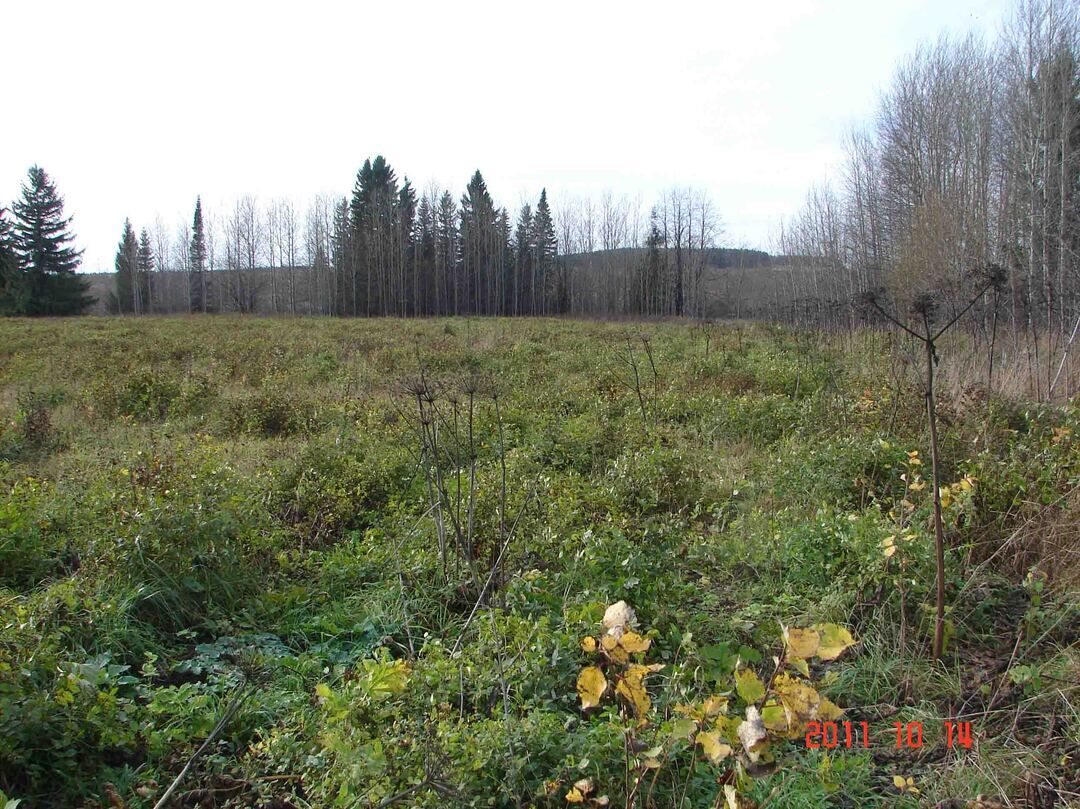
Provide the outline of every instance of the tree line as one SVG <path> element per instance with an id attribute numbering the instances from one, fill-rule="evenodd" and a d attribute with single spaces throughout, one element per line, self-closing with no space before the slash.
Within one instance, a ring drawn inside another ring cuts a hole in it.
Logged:
<path id="1" fill-rule="evenodd" d="M 261 202 L 249 194 L 236 199 L 225 211 L 210 214 L 198 197 L 192 219 L 172 232 L 160 223 L 139 233 L 125 220 L 116 254 L 116 290 L 108 305 L 116 313 L 191 312 L 262 312 L 348 316 L 527 315 L 701 315 L 704 311 L 703 273 L 723 228 L 708 195 L 694 189 L 673 189 L 657 201 L 645 219 L 638 201 L 605 193 L 599 202 L 579 197 L 554 210 L 545 189 L 534 203 L 526 202 L 513 214 L 494 200 L 480 171 L 474 172 L 460 198 L 432 184 L 419 193 L 407 176 L 401 179 L 383 156 L 364 161 L 349 197 L 317 196 L 303 213 L 291 199 Z"/>
<path id="2" fill-rule="evenodd" d="M 861 304 L 869 290 L 900 315 L 932 295 L 945 321 L 963 311 L 973 294 L 977 300 L 963 318 L 969 328 L 991 351 L 1002 330 L 1028 354 L 1034 394 L 1050 395 L 1066 367 L 1080 327 L 1080 28 L 1077 4 L 1064 0 L 1020 0 L 992 44 L 974 36 L 942 38 L 920 48 L 898 67 L 872 121 L 847 135 L 843 170 L 831 181 L 810 190 L 801 211 L 784 224 L 778 241 L 787 271 L 774 273 L 775 295 L 763 297 L 761 308 L 770 316 L 798 323 L 852 328 L 877 314 Z M 1001 283 L 984 284 L 987 277 L 1000 277 Z"/>

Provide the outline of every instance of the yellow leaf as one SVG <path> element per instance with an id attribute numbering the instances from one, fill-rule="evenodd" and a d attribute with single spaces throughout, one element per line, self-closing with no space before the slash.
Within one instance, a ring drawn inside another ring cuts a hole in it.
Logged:
<path id="1" fill-rule="evenodd" d="M 597 648 L 597 640 L 593 637 L 589 636 L 582 639 L 581 644 L 582 650 L 587 653 L 594 653 Z"/>
<path id="2" fill-rule="evenodd" d="M 845 628 L 836 624 L 820 624 L 813 627 L 820 633 L 820 643 L 818 655 L 822 660 L 829 661 L 836 659 L 847 648 L 854 645 L 855 641 L 850 632 Z"/>
<path id="3" fill-rule="evenodd" d="M 566 793 L 565 800 L 569 803 L 584 803 L 584 797 L 580 791 L 576 788 L 572 788 Z"/>
<path id="4" fill-rule="evenodd" d="M 805 659 L 814 656 L 817 652 L 820 640 L 818 632 L 813 629 L 801 629 L 792 627 L 784 629 L 784 638 L 787 649 L 787 654 L 789 658 Z"/>
<path id="5" fill-rule="evenodd" d="M 785 710 L 788 727 L 793 731 L 801 731 L 807 723 L 815 718 L 821 698 L 814 689 L 785 675 L 779 675 L 776 680 L 775 687 Z"/>
<path id="6" fill-rule="evenodd" d="M 719 730 L 706 733 L 699 733 L 697 736 L 697 742 L 702 748 L 704 753 L 712 764 L 718 764 L 730 755 L 733 751 L 731 746 L 721 741 L 721 734 Z"/>
<path id="7" fill-rule="evenodd" d="M 806 659 L 796 658 L 787 660 L 787 665 L 800 673 L 805 677 L 810 677 L 808 664 Z"/>
<path id="8" fill-rule="evenodd" d="M 843 715 L 843 710 L 838 706 L 827 698 L 821 697 L 817 712 L 817 718 L 822 721 L 838 721 Z"/>
<path id="9" fill-rule="evenodd" d="M 607 689 L 608 683 L 602 671 L 597 666 L 590 666 L 583 669 L 579 675 L 577 682 L 577 689 L 582 702 L 582 709 L 589 709 L 598 705 L 602 696 Z"/>
<path id="10" fill-rule="evenodd" d="M 914 481 L 908 485 L 909 490 L 917 492 L 924 490 L 926 486 L 925 482 L 919 481 Z"/>
<path id="11" fill-rule="evenodd" d="M 601 639 L 601 644 L 609 659 L 616 663 L 621 665 L 629 662 L 629 654 L 625 649 L 620 646 L 618 637 L 613 635 L 606 635 Z"/>
<path id="12" fill-rule="evenodd" d="M 899 775 L 893 775 L 892 779 L 895 787 L 902 792 L 917 795 L 919 794 L 919 789 L 915 786 L 913 778 Z"/>
<path id="13" fill-rule="evenodd" d="M 674 711 L 679 714 L 701 722 L 705 718 L 703 708 L 695 704 L 675 704 Z"/>
<path id="14" fill-rule="evenodd" d="M 765 688 L 761 681 L 753 670 L 748 668 L 744 668 L 735 672 L 736 691 L 741 698 L 748 704 L 752 704 L 758 702 L 765 694 Z"/>
<path id="15" fill-rule="evenodd" d="M 619 644 L 627 653 L 637 653 L 647 651 L 652 641 L 634 632 L 625 632 L 619 640 Z"/>
<path id="16" fill-rule="evenodd" d="M 707 698 L 703 705 L 703 711 L 706 718 L 715 716 L 722 713 L 726 713 L 728 708 L 728 698 L 714 695 Z"/>
<path id="17" fill-rule="evenodd" d="M 619 680 L 616 686 L 616 692 L 628 702 L 638 718 L 644 718 L 651 706 L 651 701 L 644 687 L 644 678 L 656 668 L 651 666 L 631 665 L 625 674 Z"/>
<path id="18" fill-rule="evenodd" d="M 583 796 L 587 796 L 594 790 L 594 781 L 590 778 L 586 778 L 575 782 L 574 789 L 578 790 Z"/>
<path id="19" fill-rule="evenodd" d="M 895 536 L 890 535 L 881 541 L 882 551 L 885 557 L 888 558 L 892 557 L 897 551 L 897 547 L 895 543 Z"/>

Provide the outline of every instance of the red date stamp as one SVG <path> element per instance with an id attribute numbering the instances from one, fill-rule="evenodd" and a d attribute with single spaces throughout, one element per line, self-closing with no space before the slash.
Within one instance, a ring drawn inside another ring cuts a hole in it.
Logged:
<path id="1" fill-rule="evenodd" d="M 808 722 L 805 740 L 807 749 L 854 749 L 858 748 L 869 749 L 871 745 L 869 722 L 815 722 Z M 918 749 L 923 747 L 923 724 L 919 722 L 900 723 L 894 721 L 892 739 L 897 749 Z M 971 749 L 973 742 L 971 722 L 945 721 L 942 726 L 946 745 L 949 749 L 957 748 Z"/>

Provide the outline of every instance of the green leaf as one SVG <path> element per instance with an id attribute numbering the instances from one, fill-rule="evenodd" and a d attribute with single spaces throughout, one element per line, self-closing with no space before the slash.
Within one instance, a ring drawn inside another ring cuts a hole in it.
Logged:
<path id="1" fill-rule="evenodd" d="M 748 668 L 744 668 L 735 672 L 736 691 L 741 698 L 749 705 L 756 703 L 764 697 L 765 693 L 765 687 L 754 671 Z"/>

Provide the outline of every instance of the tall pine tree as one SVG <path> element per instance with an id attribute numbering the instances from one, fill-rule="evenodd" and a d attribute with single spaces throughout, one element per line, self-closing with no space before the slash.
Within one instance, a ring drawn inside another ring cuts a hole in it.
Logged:
<path id="1" fill-rule="evenodd" d="M 201 197 L 197 197 L 192 226 L 192 233 L 189 252 L 189 311 L 194 312 L 204 312 L 208 310 L 207 270 L 208 250 L 201 201 Z"/>
<path id="2" fill-rule="evenodd" d="M 552 214 L 546 195 L 546 189 L 542 189 L 533 220 L 533 229 L 532 242 L 534 269 L 534 313 L 543 315 L 564 309 L 567 292 L 560 283 L 556 266 L 558 247 Z"/>
<path id="3" fill-rule="evenodd" d="M 514 240 L 514 260 L 515 264 L 514 283 L 512 295 L 513 302 L 509 315 L 530 315 L 536 312 L 534 300 L 532 234 L 533 236 L 533 217 L 530 204 L 525 203 L 520 212 L 517 223 Z"/>
<path id="4" fill-rule="evenodd" d="M 7 215 L 7 210 L 0 207 L 0 316 L 21 314 L 23 306 L 23 300 L 18 260 L 15 248 L 14 229 Z"/>
<path id="5" fill-rule="evenodd" d="M 125 219 L 124 227 L 121 240 L 118 246 L 115 261 L 116 283 L 116 311 L 121 314 L 136 312 L 135 284 L 138 244 L 134 229 L 129 219 Z"/>
<path id="6" fill-rule="evenodd" d="M 22 198 L 14 204 L 15 222 L 15 244 L 25 296 L 24 313 L 32 316 L 81 314 L 95 300 L 87 294 L 89 283 L 75 273 L 80 264 L 82 252 L 73 247 L 74 237 L 69 231 L 71 218 L 64 216 L 63 200 L 45 171 L 36 165 L 28 171 L 28 182 L 22 186 Z"/>
<path id="7" fill-rule="evenodd" d="M 151 245 L 151 238 L 148 230 L 144 227 L 140 233 L 136 262 L 136 273 L 135 278 L 136 298 L 139 303 L 137 313 L 143 314 L 151 311 L 152 305 L 151 275 L 156 265 L 155 257 Z"/>

